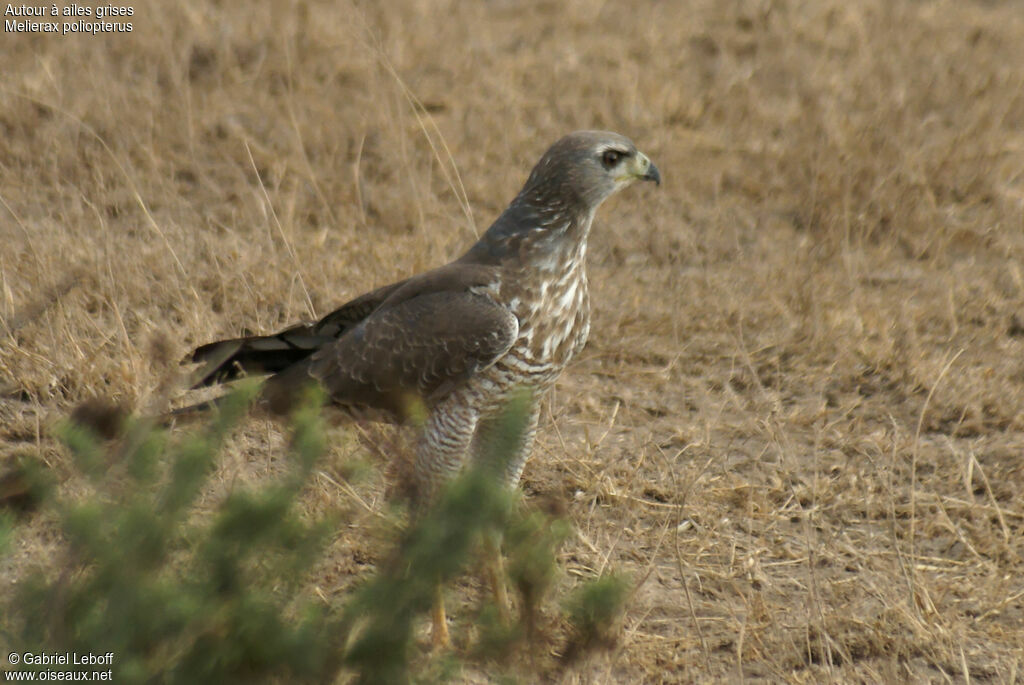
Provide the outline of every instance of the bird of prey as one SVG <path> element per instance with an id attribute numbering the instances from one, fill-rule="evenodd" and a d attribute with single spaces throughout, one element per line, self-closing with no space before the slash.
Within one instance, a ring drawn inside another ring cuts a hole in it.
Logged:
<path id="1" fill-rule="evenodd" d="M 588 237 L 597 207 L 609 196 L 641 179 L 661 184 L 659 170 L 628 138 L 611 132 L 579 131 L 565 136 L 550 147 L 534 167 L 521 191 L 469 251 L 451 263 L 359 296 L 314 323 L 296 325 L 274 335 L 227 340 L 207 344 L 193 351 L 192 361 L 205 363 L 195 387 L 220 383 L 243 374 L 269 374 L 259 401 L 273 412 L 288 412 L 303 385 L 319 383 L 332 402 L 354 413 L 403 423 L 414 417 L 421 421 L 415 454 L 413 480 L 420 497 L 425 500 L 484 448 L 499 423 L 499 413 L 512 394 L 527 389 L 530 400 L 527 422 L 501 478 L 508 487 L 517 485 L 534 440 L 542 398 L 568 363 L 584 347 L 590 328 L 590 305 L 585 264 Z M 435 612 L 434 644 L 448 641 L 443 615 Z"/>

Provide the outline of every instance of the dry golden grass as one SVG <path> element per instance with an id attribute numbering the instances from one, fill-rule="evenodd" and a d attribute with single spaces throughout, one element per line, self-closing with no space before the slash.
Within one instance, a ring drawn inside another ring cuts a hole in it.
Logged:
<path id="1" fill-rule="evenodd" d="M 146 410 L 161 406 L 168 367 L 193 345 L 247 328 L 262 332 L 319 313 L 367 289 L 440 263 L 460 253 L 511 198 L 546 145 L 573 128 L 608 128 L 630 135 L 662 168 L 665 184 L 624 193 L 599 212 L 590 257 L 595 316 L 591 343 L 555 391 L 523 489 L 564 497 L 578 533 L 564 550 L 565 586 L 610 566 L 629 571 L 637 582 L 617 649 L 562 675 L 563 682 L 1024 682 L 1024 20 L 1019 2 L 868 0 L 607 3 L 600 0 L 217 3 L 137 3 L 132 34 L 102 37 L 3 36 L 0 111 L 0 450 L 7 458 L 37 444 L 71 492 L 67 458 L 53 446 L 45 427 L 83 399 L 103 395 Z M 340 597 L 377 553 L 372 530 L 384 487 L 379 476 L 350 485 L 328 467 L 309 507 L 346 506 L 353 512 L 316 579 L 325 596 Z M 275 477 L 278 428 L 256 423 L 237 442 L 216 477 L 223 487 Z M 39 514 L 18 526 L 15 552 L 0 569 L 5 585 L 60 546 L 50 520 Z"/>

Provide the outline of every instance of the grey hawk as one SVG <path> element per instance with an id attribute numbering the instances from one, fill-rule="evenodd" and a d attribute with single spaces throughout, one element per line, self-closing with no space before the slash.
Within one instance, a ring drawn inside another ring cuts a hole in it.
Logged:
<path id="1" fill-rule="evenodd" d="M 499 413 L 511 394 L 526 389 L 531 397 L 527 425 L 502 476 L 508 487 L 518 483 L 536 432 L 540 400 L 572 358 L 584 347 L 590 328 L 590 306 L 585 264 L 587 241 L 596 209 L 607 197 L 641 179 L 661 184 L 659 170 L 629 139 L 612 132 L 582 131 L 567 135 L 550 147 L 533 169 L 521 191 L 484 234 L 464 255 L 449 264 L 361 295 L 316 322 L 297 325 L 273 335 L 217 341 L 195 349 L 190 360 L 206 364 L 195 387 L 225 382 L 242 374 L 268 374 L 260 402 L 276 413 L 288 411 L 304 384 L 320 383 L 332 402 L 352 412 L 402 423 L 421 413 L 413 479 L 421 499 L 426 500 L 485 445 L 496 426 Z"/>

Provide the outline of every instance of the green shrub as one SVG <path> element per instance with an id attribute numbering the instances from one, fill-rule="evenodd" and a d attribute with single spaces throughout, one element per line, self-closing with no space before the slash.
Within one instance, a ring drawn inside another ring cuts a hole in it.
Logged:
<path id="1" fill-rule="evenodd" d="M 95 493 L 73 502 L 55 498 L 53 504 L 67 543 L 67 555 L 55 573 L 44 569 L 25 580 L 12 608 L 21 621 L 16 633 L 22 646 L 31 651 L 115 654 L 113 669 L 116 682 L 252 682 L 252 678 L 279 677 L 290 682 L 321 681 L 338 668 L 330 612 L 302 597 L 300 580 L 316 558 L 331 528 L 324 522 L 311 526 L 296 513 L 294 503 L 324 445 L 315 404 L 297 413 L 292 426 L 292 472 L 280 483 L 256 492 L 235 491 L 211 517 L 192 516 L 196 500 L 208 478 L 224 440 L 244 414 L 256 387 L 249 385 L 233 394 L 203 430 L 171 448 L 166 434 L 143 419 L 128 423 L 118 442 L 104 446 L 89 427 L 68 422 L 57 430 L 79 469 L 88 476 Z"/>
<path id="2" fill-rule="evenodd" d="M 308 575 L 337 526 L 335 520 L 307 521 L 296 505 L 326 447 L 318 396 L 314 396 L 292 417 L 288 472 L 275 483 L 255 489 L 234 489 L 213 512 L 198 514 L 196 505 L 225 441 L 243 418 L 257 388 L 244 383 L 198 431 L 172 437 L 145 419 L 126 420 L 117 439 L 105 442 L 87 425 L 67 421 L 57 431 L 91 490 L 72 500 L 50 492 L 46 497 L 63 533 L 66 552 L 48 567 L 26 576 L 0 625 L 15 651 L 115 654 L 114 681 L 128 683 L 332 682 L 345 673 L 364 683 L 431 682 L 453 679 L 465 665 L 454 653 L 427 660 L 413 649 L 414 626 L 428 613 L 437 587 L 455 580 L 477 554 L 484 536 L 504 536 L 507 542 L 508 574 L 520 597 L 519 618 L 509 626 L 497 620 L 493 607 L 485 608 L 467 629 L 474 637 L 467 652 L 488 663 L 504 661 L 521 646 L 535 647 L 541 604 L 557 580 L 556 548 L 571 534 L 564 520 L 518 506 L 515 496 L 498 485 L 492 475 L 525 427 L 526 401 L 510 401 L 486 467 L 471 469 L 448 485 L 430 508 L 418 513 L 371 575 L 338 607 L 313 600 Z M 577 652 L 602 640 L 625 594 L 605 582 L 570 607 Z M 0 517 L 0 555 L 15 532 L 13 522 Z"/>

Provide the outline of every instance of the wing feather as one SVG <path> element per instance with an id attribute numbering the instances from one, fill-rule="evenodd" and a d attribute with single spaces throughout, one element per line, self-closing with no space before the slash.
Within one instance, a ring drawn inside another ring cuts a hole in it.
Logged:
<path id="1" fill-rule="evenodd" d="M 381 305 L 393 292 L 405 285 L 406 281 L 401 281 L 374 290 L 350 301 L 315 322 L 298 324 L 273 334 L 264 336 L 250 336 L 218 341 L 199 346 L 184 361 L 204 364 L 193 375 L 192 388 L 224 383 L 243 375 L 273 374 L 282 371 L 306 358 L 317 350 L 335 340 Z"/>
<path id="2" fill-rule="evenodd" d="M 314 353 L 306 362 L 270 379 L 265 394 L 274 410 L 280 411 L 292 402 L 296 385 L 313 378 L 323 385 L 334 402 L 354 408 L 381 410 L 402 421 L 410 416 L 412 404 L 419 402 L 429 406 L 505 355 L 518 336 L 518 320 L 508 309 L 497 304 L 488 296 L 467 291 L 433 291 L 427 290 L 378 309 L 335 341 Z"/>

